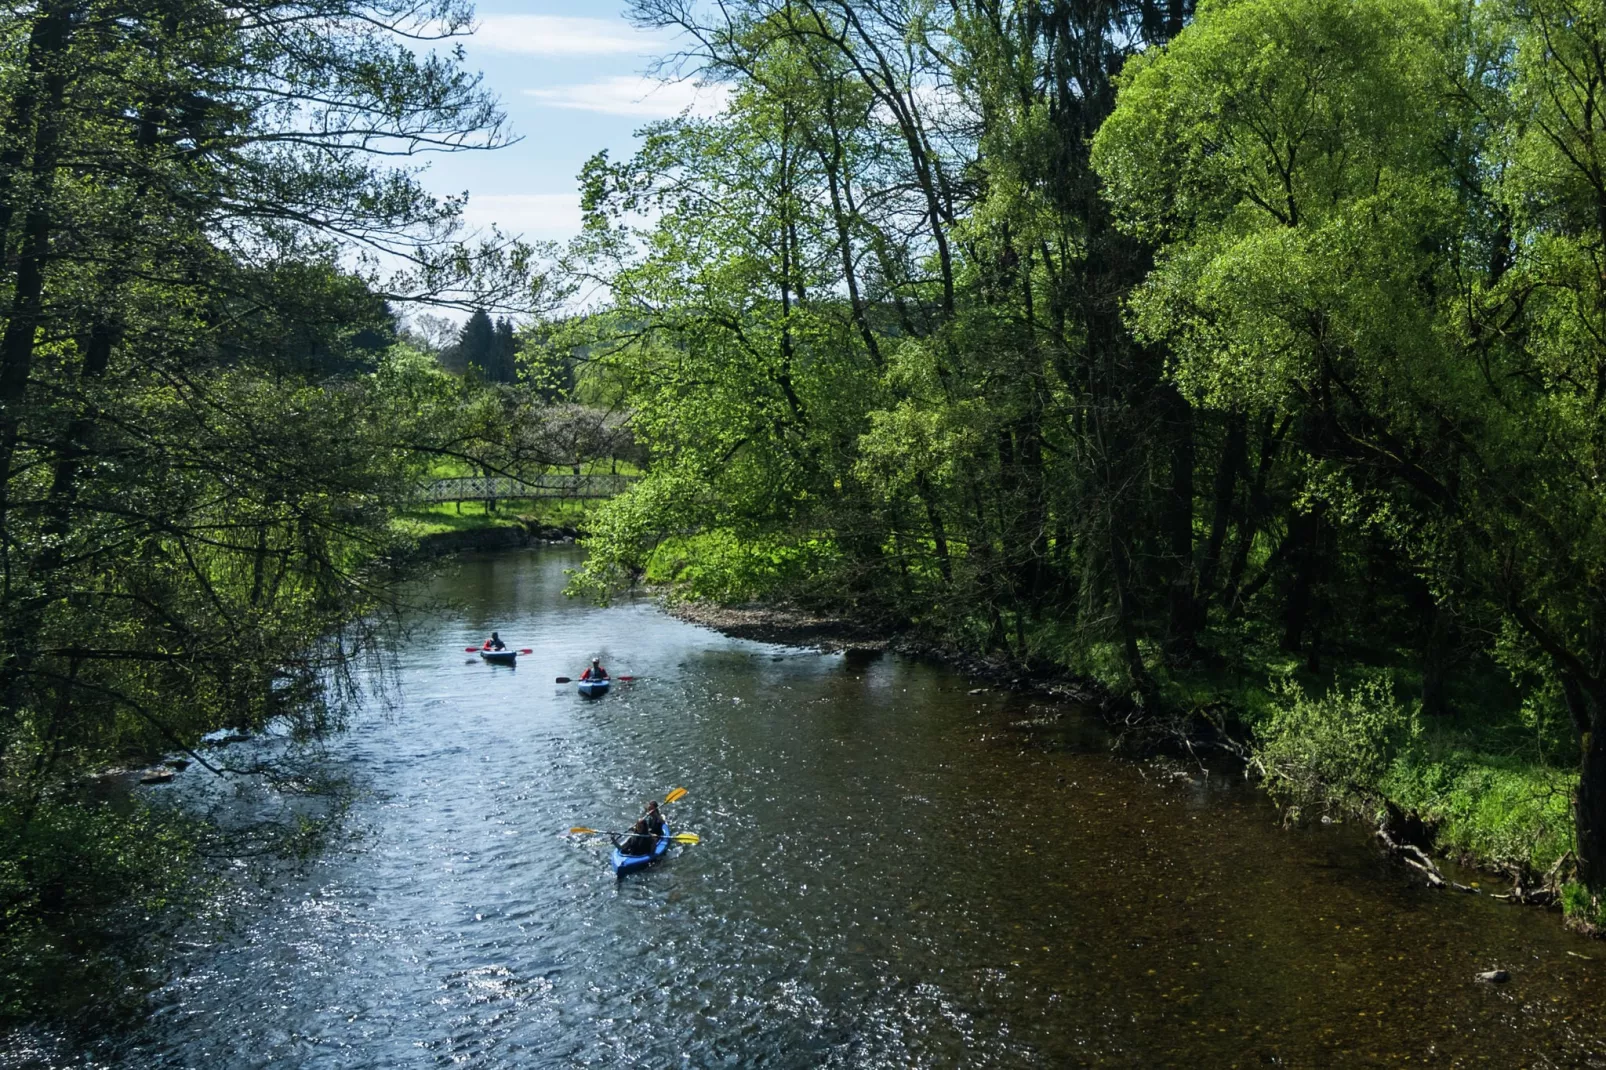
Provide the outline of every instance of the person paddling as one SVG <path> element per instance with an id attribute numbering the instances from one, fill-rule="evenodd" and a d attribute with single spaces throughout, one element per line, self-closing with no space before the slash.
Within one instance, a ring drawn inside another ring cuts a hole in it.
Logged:
<path id="1" fill-rule="evenodd" d="M 600 658 L 593 658 L 590 665 L 582 674 L 580 678 L 583 681 L 596 681 L 609 679 L 606 669 L 600 665 Z"/>
<path id="2" fill-rule="evenodd" d="M 646 822 L 647 830 L 651 833 L 655 840 L 661 838 L 665 834 L 666 824 L 663 818 L 656 800 L 649 800 L 646 805 L 646 811 L 642 820 Z"/>
<path id="3" fill-rule="evenodd" d="M 631 833 L 618 843 L 620 853 L 631 856 L 641 856 L 653 853 L 658 839 L 649 830 L 647 820 L 643 818 L 637 820 L 632 827 Z"/>
<path id="4" fill-rule="evenodd" d="M 497 632 L 493 631 L 490 638 L 484 642 L 484 649 L 495 651 L 500 651 L 506 649 L 506 645 L 499 637 Z"/>

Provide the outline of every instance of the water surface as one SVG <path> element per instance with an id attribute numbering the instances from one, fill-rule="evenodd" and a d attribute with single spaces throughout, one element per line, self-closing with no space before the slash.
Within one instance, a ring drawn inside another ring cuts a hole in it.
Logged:
<path id="1" fill-rule="evenodd" d="M 140 1030 L 97 1042 L 95 1061 L 140 1067 L 840 1067 L 1606 1065 L 1600 997 L 1606 948 L 1565 934 L 1554 915 L 1416 887 L 1347 826 L 1284 831 L 1266 799 L 1235 780 L 1116 760 L 1092 718 L 998 694 L 970 695 L 970 682 L 936 667 L 894 658 L 858 660 L 734 640 L 669 619 L 645 601 L 597 609 L 560 596 L 572 552 L 541 551 L 459 561 L 428 592 L 465 608 L 425 617 L 400 651 L 394 708 L 362 716 L 327 758 L 359 788 L 343 841 L 261 895 L 252 911 L 189 942 Z M 690 792 L 667 816 L 704 842 L 618 884 L 600 842 L 566 836 L 569 825 L 620 826 L 642 802 L 683 784 Z M 594 702 L 552 682 L 592 657 L 641 678 Z M 512 669 L 487 667 L 461 652 L 493 629 L 532 653 Z M 1508 986 L 1476 984 L 1475 973 L 1499 965 L 1513 974 Z"/>

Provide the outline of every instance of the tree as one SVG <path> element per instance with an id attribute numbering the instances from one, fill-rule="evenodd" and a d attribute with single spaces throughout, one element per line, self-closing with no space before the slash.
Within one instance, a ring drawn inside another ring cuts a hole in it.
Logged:
<path id="1" fill-rule="evenodd" d="M 453 351 L 451 368 L 475 375 L 484 381 L 496 381 L 493 372 L 496 365 L 496 351 L 495 329 L 489 315 L 482 309 L 476 309 L 462 327 Z"/>
<path id="2" fill-rule="evenodd" d="M 496 321 L 492 353 L 493 381 L 504 384 L 514 384 L 517 379 L 517 345 L 512 321 L 504 316 Z"/>
<path id="3" fill-rule="evenodd" d="M 658 369 L 650 383 L 630 377 L 627 396 L 659 461 L 653 478 L 694 496 L 711 483 L 733 507 L 718 526 L 762 546 L 761 555 L 809 562 L 787 577 L 950 628 L 983 646 L 1029 660 L 1080 631 L 1087 646 L 1118 642 L 1132 687 L 1151 689 L 1144 659 L 1151 571 L 1189 593 L 1172 617 L 1186 633 L 1197 615 L 1191 585 L 1194 433 L 1186 405 L 1164 381 L 1161 355 L 1135 345 L 1120 323 L 1120 298 L 1147 266 L 1141 245 L 1111 226 L 1085 144 L 1114 102 L 1114 78 L 1129 55 L 1177 30 L 1190 4 L 958 4 L 944 17 L 920 8 L 813 0 L 722 5 L 716 14 L 679 0 L 637 3 L 642 20 L 683 30 L 697 44 L 687 61 L 734 86 L 732 111 L 713 122 L 667 124 L 628 166 L 597 159 L 583 176 L 595 224 L 585 243 L 595 271 L 620 294 L 616 353 L 627 366 Z M 599 225 L 642 204 L 675 205 L 657 231 L 628 237 Z M 592 558 L 600 572 L 656 543 L 652 532 L 635 529 L 622 546 Z M 1151 533 L 1156 511 L 1165 512 L 1163 547 Z"/>
<path id="4" fill-rule="evenodd" d="M 386 589 L 365 566 L 397 546 L 388 521 L 416 478 L 421 430 L 396 391 L 412 380 L 393 367 L 394 303 L 406 300 L 523 308 L 535 301 L 528 249 L 496 238 L 471 242 L 459 225 L 460 202 L 430 198 L 398 158 L 433 149 L 492 147 L 503 141 L 499 108 L 450 53 L 417 54 L 415 47 L 463 31 L 470 11 L 454 1 L 271 0 L 224 6 L 186 0 L 38 0 L 0 13 L 0 36 L 16 61 L 0 68 L 0 522 L 0 850 L 8 942 L 49 921 L 47 859 L 71 855 L 110 873 L 122 839 L 63 840 L 56 855 L 24 848 L 49 831 L 114 824 L 74 790 L 84 768 L 187 746 L 218 725 L 259 725 L 280 716 L 312 734 L 339 720 L 338 692 L 325 686 L 362 639 L 360 621 L 384 604 Z"/>
<path id="5" fill-rule="evenodd" d="M 1601 280 L 1593 266 L 1606 244 L 1598 134 L 1606 46 L 1601 21 L 1566 3 L 1452 7 L 1449 3 L 1249 2 L 1209 6 L 1169 50 L 1139 61 L 1094 149 L 1125 227 L 1160 244 L 1156 266 L 1132 302 L 1141 335 L 1176 352 L 1178 384 L 1208 405 L 1286 413 L 1307 463 L 1299 515 L 1312 518 L 1294 552 L 1311 562 L 1312 529 L 1335 518 L 1382 535 L 1430 596 L 1432 625 L 1422 643 L 1425 681 L 1433 681 L 1447 606 L 1494 619 L 1502 636 L 1489 653 L 1565 695 L 1581 750 L 1576 822 L 1580 878 L 1596 892 L 1606 890 L 1606 751 L 1599 728 L 1606 701 L 1599 588 L 1602 505 L 1598 456 Z"/>

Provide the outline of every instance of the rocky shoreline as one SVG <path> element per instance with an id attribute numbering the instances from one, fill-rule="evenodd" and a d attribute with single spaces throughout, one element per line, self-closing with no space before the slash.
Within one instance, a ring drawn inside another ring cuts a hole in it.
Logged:
<path id="1" fill-rule="evenodd" d="M 850 620 L 844 617 L 813 612 L 793 606 L 756 603 L 734 606 L 678 600 L 666 596 L 661 599 L 664 610 L 678 619 L 737 638 L 814 649 L 822 652 L 861 655 L 889 652 L 938 663 L 963 674 L 983 688 L 1034 694 L 1096 708 L 1105 713 L 1130 711 L 1130 704 L 1111 694 L 1097 682 L 1060 671 L 1030 671 L 1003 659 L 978 657 L 910 631 Z"/>

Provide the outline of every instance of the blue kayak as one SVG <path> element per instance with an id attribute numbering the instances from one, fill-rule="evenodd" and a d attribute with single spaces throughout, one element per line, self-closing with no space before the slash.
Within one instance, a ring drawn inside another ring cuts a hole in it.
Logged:
<path id="1" fill-rule="evenodd" d="M 657 842 L 653 852 L 647 855 L 624 855 L 616 844 L 612 851 L 612 864 L 617 874 L 622 876 L 630 872 L 644 868 L 663 857 L 669 848 L 671 831 L 666 824 L 662 835 Z"/>
<path id="2" fill-rule="evenodd" d="M 577 689 L 580 695 L 588 697 L 599 697 L 608 691 L 611 683 L 610 679 L 605 678 L 600 680 L 580 680 L 577 684 Z"/>
<path id="3" fill-rule="evenodd" d="M 482 650 L 478 653 L 484 661 L 491 664 L 506 665 L 516 665 L 517 651 L 512 649 L 498 650 Z"/>

